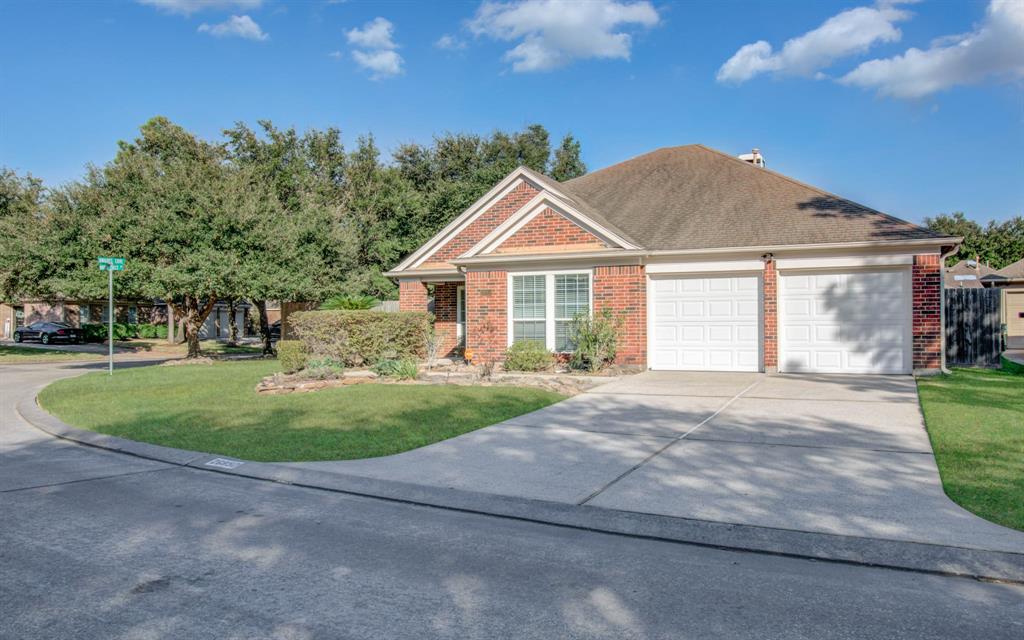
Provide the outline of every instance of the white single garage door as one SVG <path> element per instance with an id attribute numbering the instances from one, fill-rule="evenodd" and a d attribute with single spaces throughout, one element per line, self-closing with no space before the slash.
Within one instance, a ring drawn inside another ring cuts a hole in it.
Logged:
<path id="1" fill-rule="evenodd" d="M 669 370 L 759 371 L 760 367 L 759 276 L 698 277 L 662 276 L 651 278 L 651 368 Z"/>
<path id="2" fill-rule="evenodd" d="M 911 324 L 912 302 L 910 268 L 886 270 L 867 270 L 844 272 L 782 272 L 779 282 L 779 324 L 780 328 L 779 367 L 782 372 L 861 373 L 910 373 L 912 366 L 912 343 Z"/>

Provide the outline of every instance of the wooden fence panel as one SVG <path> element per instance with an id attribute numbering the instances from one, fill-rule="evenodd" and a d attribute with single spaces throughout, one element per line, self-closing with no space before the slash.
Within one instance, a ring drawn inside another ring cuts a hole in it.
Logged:
<path id="1" fill-rule="evenodd" d="M 946 310 L 945 321 L 947 360 L 948 365 L 991 367 L 999 365 L 1001 350 L 1000 313 L 1001 290 L 989 288 L 950 288 L 945 290 L 945 300 Z"/>

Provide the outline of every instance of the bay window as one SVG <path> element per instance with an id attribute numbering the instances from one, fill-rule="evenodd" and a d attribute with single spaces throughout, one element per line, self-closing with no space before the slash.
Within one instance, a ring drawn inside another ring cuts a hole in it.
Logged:
<path id="1" fill-rule="evenodd" d="M 514 274 L 510 275 L 509 300 L 509 342 L 536 341 L 552 351 L 563 352 L 572 351 L 575 347 L 572 332 L 572 322 L 578 315 L 591 313 L 591 288 L 589 272 L 555 272 L 549 273 Z"/>

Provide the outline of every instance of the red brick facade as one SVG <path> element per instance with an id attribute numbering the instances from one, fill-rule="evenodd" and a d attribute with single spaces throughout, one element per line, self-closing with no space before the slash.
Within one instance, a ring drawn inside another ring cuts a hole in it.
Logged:
<path id="1" fill-rule="evenodd" d="M 942 303 L 940 256 L 936 254 L 915 255 L 912 270 L 913 304 L 913 366 L 915 370 L 937 369 L 941 367 L 941 322 L 940 307 Z"/>
<path id="2" fill-rule="evenodd" d="M 593 278 L 593 298 L 595 313 L 605 309 L 610 309 L 624 320 L 619 336 L 616 363 L 628 365 L 646 365 L 646 344 L 647 322 L 646 283 L 645 267 L 637 265 L 595 267 Z"/>
<path id="3" fill-rule="evenodd" d="M 503 359 L 508 340 L 507 299 L 508 276 L 506 270 L 497 271 L 475 272 L 471 271 L 466 273 L 466 315 L 467 355 L 476 363 L 496 362 Z"/>
<path id="4" fill-rule="evenodd" d="M 399 281 L 399 307 L 401 311 L 426 311 L 428 304 L 428 293 L 425 285 L 421 282 L 416 280 L 403 279 Z"/>
<path id="5" fill-rule="evenodd" d="M 777 270 L 774 260 L 767 260 L 763 274 L 763 364 L 766 371 L 778 369 L 778 320 L 777 316 L 778 304 L 777 294 L 778 282 Z"/>
<path id="6" fill-rule="evenodd" d="M 458 349 L 457 320 L 457 288 L 462 284 L 457 282 L 445 282 L 434 285 L 434 298 L 435 332 L 439 340 L 438 355 L 444 357 L 452 355 Z"/>
<path id="7" fill-rule="evenodd" d="M 494 253 L 522 253 L 528 251 L 536 251 L 540 248 L 563 250 L 600 249 L 608 246 L 597 237 L 548 207 L 518 230 L 495 249 Z"/>
<path id="8" fill-rule="evenodd" d="M 438 266 L 444 265 L 448 261 L 466 252 L 497 226 L 507 219 L 537 194 L 538 190 L 529 183 L 523 182 L 484 212 L 457 235 L 432 254 L 421 267 Z"/>

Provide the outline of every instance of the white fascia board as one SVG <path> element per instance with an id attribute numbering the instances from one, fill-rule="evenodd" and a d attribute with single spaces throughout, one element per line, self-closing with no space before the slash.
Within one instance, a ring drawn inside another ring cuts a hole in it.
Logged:
<path id="1" fill-rule="evenodd" d="M 759 259 L 743 260 L 701 261 L 657 263 L 649 263 L 646 267 L 646 271 L 649 275 L 691 273 L 743 272 L 764 271 L 764 262 Z"/>
<path id="2" fill-rule="evenodd" d="M 465 280 L 464 274 L 458 271 L 446 270 L 424 270 L 420 271 L 411 271 L 399 273 L 389 272 L 383 275 L 396 278 L 400 281 L 405 280 L 410 281 L 435 282 L 456 281 L 461 282 Z"/>
<path id="3" fill-rule="evenodd" d="M 892 254 L 890 255 L 870 255 L 848 256 L 816 257 L 780 258 L 776 260 L 776 265 L 779 270 L 808 269 L 857 268 L 887 266 L 901 266 L 912 265 L 914 261 L 914 254 Z"/>
<path id="4" fill-rule="evenodd" d="M 396 272 L 413 268 L 422 262 L 451 238 L 462 230 L 489 208 L 489 206 L 500 200 L 524 181 L 528 181 L 538 189 L 543 189 L 543 185 L 538 181 L 530 176 L 529 170 L 524 167 L 520 167 L 512 172 L 480 198 L 433 237 L 411 254 L 391 271 Z"/>
<path id="5" fill-rule="evenodd" d="M 533 198 L 505 221 L 499 225 L 467 252 L 459 256 L 459 260 L 490 253 L 546 209 L 550 208 L 558 214 L 602 240 L 621 248 L 631 250 L 637 248 L 623 238 L 603 227 L 579 211 L 568 202 L 549 191 L 542 191 Z"/>

